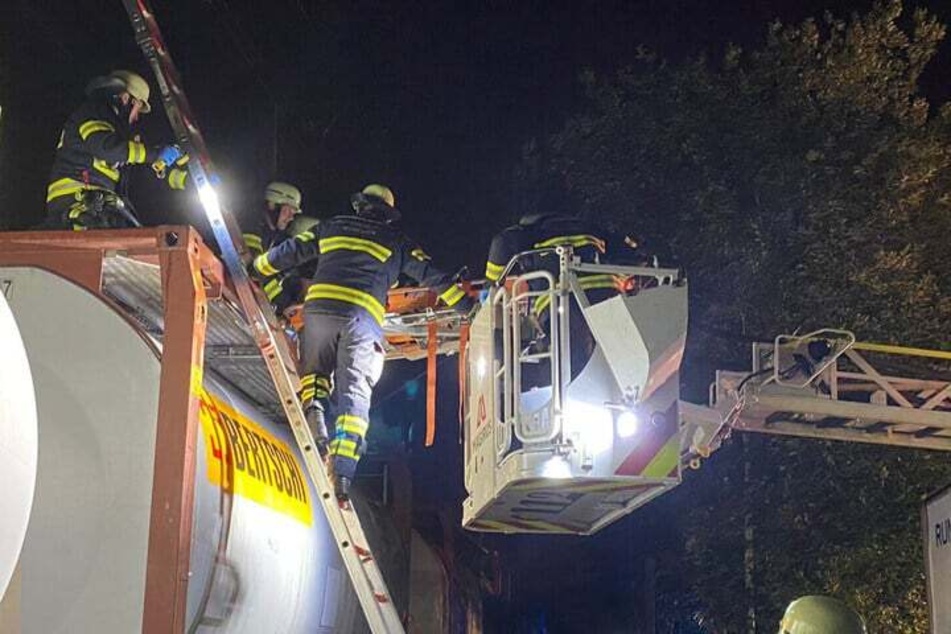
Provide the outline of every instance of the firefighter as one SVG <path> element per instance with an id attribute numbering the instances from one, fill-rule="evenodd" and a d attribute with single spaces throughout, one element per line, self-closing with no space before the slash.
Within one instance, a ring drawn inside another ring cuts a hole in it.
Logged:
<path id="1" fill-rule="evenodd" d="M 491 282 L 498 283 L 512 258 L 521 253 L 525 253 L 513 266 L 512 272 L 516 274 L 540 270 L 546 270 L 558 277 L 558 257 L 548 249 L 559 246 L 572 246 L 575 256 L 583 262 L 599 263 L 606 250 L 606 241 L 601 230 L 582 220 L 568 216 L 541 214 L 526 215 L 516 224 L 505 229 L 492 239 L 484 277 Z M 575 302 L 570 302 L 570 327 L 573 344 L 571 348 L 572 374 L 576 376 L 593 353 L 594 341 Z M 533 327 L 526 329 L 526 334 L 534 339 L 529 343 L 537 353 L 547 350 L 549 334 L 548 314 L 550 295 L 541 295 L 532 301 L 527 318 Z M 598 302 L 618 292 L 618 281 L 615 276 L 603 274 L 579 275 L 579 285 L 591 302 Z M 523 369 L 524 388 L 549 384 L 551 370 L 547 363 L 539 363 L 528 369 Z M 543 282 L 536 281 L 531 284 L 532 290 L 542 290 Z"/>
<path id="2" fill-rule="evenodd" d="M 491 282 L 497 282 L 511 259 L 519 253 L 559 246 L 573 246 L 576 256 L 587 262 L 595 262 L 605 251 L 605 241 L 600 231 L 581 220 L 567 216 L 544 214 L 531 214 L 521 218 L 517 224 L 505 229 L 494 237 L 491 244 L 485 274 L 486 278 Z M 557 260 L 554 256 L 533 254 L 521 258 L 518 264 L 518 270 L 526 271 L 544 268 L 557 272 Z"/>
<path id="3" fill-rule="evenodd" d="M 540 214 L 534 214 L 522 217 L 518 224 L 507 228 L 495 236 L 492 241 L 486 266 L 485 275 L 490 282 L 497 282 L 511 259 L 519 253 L 548 249 L 559 246 L 573 246 L 575 256 L 583 262 L 594 263 L 600 262 L 606 252 L 606 240 L 602 231 L 579 219 L 567 216 Z M 515 272 L 525 272 L 544 269 L 557 276 L 558 270 L 558 258 L 552 253 L 543 251 L 539 253 L 530 253 L 520 258 L 515 267 Z M 579 283 L 582 289 L 589 292 L 601 289 L 609 291 L 616 288 L 617 280 L 611 275 L 593 274 L 579 276 Z M 551 301 L 546 295 L 533 302 L 532 311 L 534 318 L 544 322 L 544 314 Z"/>
<path id="4" fill-rule="evenodd" d="M 157 148 L 148 148 L 132 130 L 140 116 L 151 112 L 148 83 L 136 73 L 118 69 L 107 76 L 94 78 L 86 87 L 87 100 L 69 116 L 61 132 L 56 151 L 47 192 L 47 215 L 46 226 L 79 230 L 94 228 L 125 227 L 138 225 L 126 197 L 127 181 L 123 173 L 131 165 L 151 165 L 157 177 L 165 179 L 172 189 L 184 189 L 187 173 L 185 167 L 188 157 L 175 144 Z"/>
<path id="5" fill-rule="evenodd" d="M 449 276 L 434 266 L 426 253 L 395 226 L 400 217 L 392 190 L 374 183 L 351 197 L 352 214 L 336 216 L 320 223 L 314 230 L 297 235 L 256 258 L 253 266 L 260 276 L 272 276 L 311 260 L 316 260 L 316 271 L 306 294 L 301 351 L 301 400 L 319 452 L 331 456 L 336 497 L 346 501 L 359 458 L 364 450 L 372 388 L 380 376 L 384 358 L 382 326 L 388 290 L 402 274 L 436 290 L 444 303 L 465 313 L 472 307 L 472 301 Z M 337 413 L 332 442 L 327 431 L 325 414 L 332 391 L 336 397 Z"/>
<path id="6" fill-rule="evenodd" d="M 851 608 L 838 600 L 824 596 L 806 596 L 795 600 L 788 605 L 782 620 L 778 634 L 867 634 L 866 626 L 861 616 Z"/>
<path id="7" fill-rule="evenodd" d="M 260 255 L 295 235 L 291 227 L 297 216 L 301 214 L 302 196 L 300 190 L 295 186 L 285 182 L 274 181 L 267 185 L 264 192 L 264 202 L 260 221 L 257 228 L 252 232 L 244 233 L 243 237 L 253 257 Z M 291 270 L 262 280 L 262 287 L 278 315 L 282 315 L 286 309 L 297 302 L 303 290 L 303 283 L 299 271 Z"/>

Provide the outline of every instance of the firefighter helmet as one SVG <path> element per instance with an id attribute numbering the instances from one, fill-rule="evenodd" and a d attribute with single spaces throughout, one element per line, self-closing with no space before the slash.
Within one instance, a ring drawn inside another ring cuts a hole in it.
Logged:
<path id="1" fill-rule="evenodd" d="M 795 600 L 788 606 L 781 622 L 779 634 L 867 634 L 866 626 L 860 615 L 847 605 L 833 598 L 824 596 L 806 596 Z"/>
<path id="2" fill-rule="evenodd" d="M 284 205 L 288 205 L 294 208 L 299 214 L 301 207 L 302 198 L 300 190 L 296 187 L 288 183 L 275 181 L 268 184 L 265 190 L 265 201 L 272 204 L 278 208 Z"/>
<path id="3" fill-rule="evenodd" d="M 116 70 L 109 74 L 110 79 L 117 80 L 121 82 L 125 91 L 129 93 L 132 97 L 142 102 L 143 106 L 141 110 L 143 114 L 151 112 L 151 107 L 149 103 L 150 91 L 149 85 L 145 79 L 136 73 L 126 70 Z"/>
<path id="4" fill-rule="evenodd" d="M 378 216 L 387 223 L 399 221 L 402 213 L 395 207 L 395 197 L 392 191 L 388 187 L 378 184 L 369 184 L 360 192 L 351 195 L 351 206 L 358 215 Z"/>
<path id="5" fill-rule="evenodd" d="M 362 191 L 363 194 L 376 197 L 383 201 L 390 207 L 395 207 L 395 197 L 391 189 L 386 186 L 379 184 L 368 184 Z"/>

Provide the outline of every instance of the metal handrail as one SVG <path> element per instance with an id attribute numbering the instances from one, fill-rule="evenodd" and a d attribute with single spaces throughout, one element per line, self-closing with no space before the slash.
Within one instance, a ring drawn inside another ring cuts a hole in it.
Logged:
<path id="1" fill-rule="evenodd" d="M 563 280 L 556 281 L 554 275 L 544 269 L 519 276 L 518 281 L 526 284 L 525 290 L 521 290 L 512 296 L 511 303 L 513 317 L 517 317 L 518 305 L 524 301 L 549 296 L 548 312 L 550 327 L 550 347 L 548 353 L 537 353 L 533 358 L 550 359 L 550 377 L 552 388 L 550 427 L 549 432 L 541 436 L 534 436 L 522 432 L 520 399 L 521 393 L 521 366 L 527 357 L 519 351 L 513 364 L 516 374 L 515 386 L 519 389 L 508 396 L 516 403 L 513 429 L 515 437 L 523 443 L 548 442 L 560 433 L 560 426 L 555 416 L 556 405 L 560 404 L 563 385 L 561 365 L 555 361 L 562 358 L 563 339 L 560 335 L 564 321 L 561 309 Z M 521 341 L 521 320 L 513 319 L 513 341 Z M 528 287 L 529 282 L 540 280 L 546 283 L 545 288 L 533 290 Z"/>

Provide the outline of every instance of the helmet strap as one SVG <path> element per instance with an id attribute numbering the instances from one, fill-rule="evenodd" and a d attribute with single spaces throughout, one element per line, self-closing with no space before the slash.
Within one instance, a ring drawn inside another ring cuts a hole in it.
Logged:
<path id="1" fill-rule="evenodd" d="M 131 97 L 124 103 L 121 97 L 122 93 L 112 93 L 109 97 L 110 102 L 123 124 L 128 125 L 129 117 L 131 113 L 133 105 L 133 101 Z"/>
<path id="2" fill-rule="evenodd" d="M 277 223 L 280 213 L 281 206 L 269 201 L 265 201 L 265 216 L 269 227 L 273 230 L 277 230 Z"/>

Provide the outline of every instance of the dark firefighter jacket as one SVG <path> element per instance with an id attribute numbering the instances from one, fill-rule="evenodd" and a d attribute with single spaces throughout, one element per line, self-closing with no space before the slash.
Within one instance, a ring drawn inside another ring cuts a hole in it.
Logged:
<path id="1" fill-rule="evenodd" d="M 73 195 L 82 190 L 97 189 L 123 193 L 119 188 L 123 170 L 126 166 L 152 163 L 157 157 L 157 152 L 146 147 L 137 137 L 132 135 L 127 122 L 120 117 L 105 98 L 92 98 L 84 103 L 68 117 L 60 136 L 50 177 L 47 196 L 47 202 L 62 196 Z M 168 173 L 168 185 L 174 189 L 184 189 L 187 171 L 175 168 Z"/>
<path id="2" fill-rule="evenodd" d="M 488 281 L 495 282 L 500 278 L 510 260 L 517 254 L 527 251 L 565 245 L 572 246 L 576 255 L 586 262 L 592 262 L 605 251 L 605 241 L 598 230 L 577 219 L 565 216 L 543 215 L 523 219 L 519 224 L 507 228 L 495 236 L 491 243 L 485 274 Z M 528 257 L 522 264 L 522 268 L 528 270 L 539 268 L 539 258 Z M 549 256 L 548 260 L 557 264 L 555 257 Z"/>
<path id="3" fill-rule="evenodd" d="M 255 259 L 254 267 L 261 275 L 268 277 L 315 259 L 317 263 L 313 281 L 306 293 L 307 307 L 336 313 L 351 314 L 361 309 L 367 311 L 379 324 L 383 322 L 388 291 L 401 274 L 435 290 L 447 305 L 454 306 L 464 297 L 464 293 L 447 275 L 432 264 L 428 255 L 397 228 L 379 219 L 362 215 L 340 215 L 324 221 L 311 230 L 303 232 L 275 247 Z"/>
<path id="4" fill-rule="evenodd" d="M 485 276 L 491 282 L 498 281 L 511 259 L 519 253 L 559 246 L 570 246 L 574 248 L 574 254 L 584 262 L 592 263 L 600 260 L 606 249 L 606 242 L 601 231 L 585 222 L 572 217 L 552 215 L 539 215 L 524 218 L 516 225 L 507 228 L 493 238 L 486 267 Z M 618 281 L 612 274 L 583 274 L 578 279 L 580 288 L 585 291 L 615 291 Z M 529 255 L 520 259 L 515 272 L 545 269 L 557 275 L 558 260 L 553 254 L 543 255 Z M 537 315 L 541 315 L 551 303 L 548 295 L 542 295 L 533 302 L 532 310 Z"/>
<path id="5" fill-rule="evenodd" d="M 312 277 L 314 269 L 313 264 L 307 266 L 299 267 L 292 271 L 288 270 L 262 280 L 262 287 L 269 300 L 276 305 L 281 313 L 283 308 L 299 301 L 301 277 Z M 288 231 L 275 228 L 267 220 L 262 220 L 255 231 L 242 234 L 252 256 L 256 257 L 293 238 Z"/>
<path id="6" fill-rule="evenodd" d="M 249 232 L 242 234 L 245 242 L 254 257 L 266 252 L 291 237 L 289 233 L 271 226 L 268 222 L 262 220 L 254 231 Z"/>

